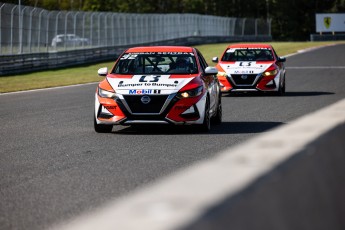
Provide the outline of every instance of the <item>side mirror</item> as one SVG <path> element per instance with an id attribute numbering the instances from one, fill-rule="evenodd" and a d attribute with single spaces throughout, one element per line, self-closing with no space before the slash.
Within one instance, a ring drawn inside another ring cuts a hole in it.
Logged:
<path id="1" fill-rule="evenodd" d="M 278 61 L 281 62 L 285 62 L 286 60 L 286 58 L 284 57 L 278 57 Z"/>
<path id="2" fill-rule="evenodd" d="M 218 63 L 218 57 L 213 57 L 212 60 L 212 62 L 217 63 Z"/>
<path id="3" fill-rule="evenodd" d="M 218 69 L 214 67 L 206 67 L 205 72 L 206 75 L 217 75 L 218 73 Z"/>
<path id="4" fill-rule="evenodd" d="M 103 77 L 107 76 L 108 72 L 108 68 L 106 67 L 102 67 L 104 68 L 100 68 L 98 71 L 98 75 Z"/>

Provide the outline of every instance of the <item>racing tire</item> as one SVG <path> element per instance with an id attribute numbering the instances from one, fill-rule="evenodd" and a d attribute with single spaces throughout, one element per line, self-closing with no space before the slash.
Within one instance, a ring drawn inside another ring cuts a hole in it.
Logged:
<path id="1" fill-rule="evenodd" d="M 274 94 L 278 96 L 283 96 L 285 93 L 285 78 L 284 78 L 283 82 L 280 86 L 279 84 L 279 88 L 278 91 Z"/>
<path id="2" fill-rule="evenodd" d="M 218 105 L 216 113 L 214 117 L 212 118 L 212 122 L 215 124 L 221 124 L 222 120 L 222 108 L 221 97 L 219 97 Z"/>
<path id="3" fill-rule="evenodd" d="M 95 117 L 94 119 L 94 130 L 98 133 L 110 133 L 112 131 L 113 125 L 107 125 L 101 124 L 97 124 Z"/>
<path id="4" fill-rule="evenodd" d="M 200 128 L 200 131 L 205 132 L 209 132 L 211 129 L 211 124 L 210 109 L 210 105 L 208 97 L 206 99 L 205 109 L 204 120 L 202 124 L 201 124 L 199 128 Z"/>
<path id="5" fill-rule="evenodd" d="M 286 90 L 285 78 L 285 76 L 283 81 L 282 88 L 282 94 L 284 95 L 286 91 L 285 88 Z"/>

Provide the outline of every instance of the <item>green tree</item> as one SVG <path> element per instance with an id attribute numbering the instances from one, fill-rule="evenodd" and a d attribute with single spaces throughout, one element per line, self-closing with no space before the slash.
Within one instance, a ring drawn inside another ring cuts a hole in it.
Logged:
<path id="1" fill-rule="evenodd" d="M 272 20 L 272 34 L 275 39 L 284 40 L 308 40 L 311 33 L 315 33 L 315 13 L 335 13 L 340 12 L 345 8 L 344 0 L 292 0 L 288 1 L 282 0 L 271 0 L 270 4 Z"/>

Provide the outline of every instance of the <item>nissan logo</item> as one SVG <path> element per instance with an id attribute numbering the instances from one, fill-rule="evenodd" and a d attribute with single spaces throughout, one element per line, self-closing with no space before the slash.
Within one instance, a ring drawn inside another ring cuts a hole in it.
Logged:
<path id="1" fill-rule="evenodd" d="M 141 97 L 141 101 L 143 104 L 147 104 L 151 101 L 150 97 L 145 95 L 146 96 Z"/>
<path id="2" fill-rule="evenodd" d="M 240 77 L 244 80 L 245 80 L 249 77 L 247 75 L 243 75 Z"/>

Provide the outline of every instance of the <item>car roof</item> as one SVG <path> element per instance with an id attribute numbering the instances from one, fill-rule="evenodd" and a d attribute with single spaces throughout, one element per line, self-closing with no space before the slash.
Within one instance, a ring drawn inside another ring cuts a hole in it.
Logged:
<path id="1" fill-rule="evenodd" d="M 130 48 L 125 52 L 128 53 L 147 52 L 193 52 L 194 48 L 190 47 L 182 46 L 147 46 L 143 47 L 136 47 Z"/>
<path id="2" fill-rule="evenodd" d="M 59 35 L 55 35 L 58 36 L 77 36 L 74 34 L 57 34 Z"/>
<path id="3" fill-rule="evenodd" d="M 268 48 L 272 49 L 272 45 L 268 44 L 254 43 L 242 43 L 240 44 L 233 44 L 228 46 L 227 48 Z"/>

